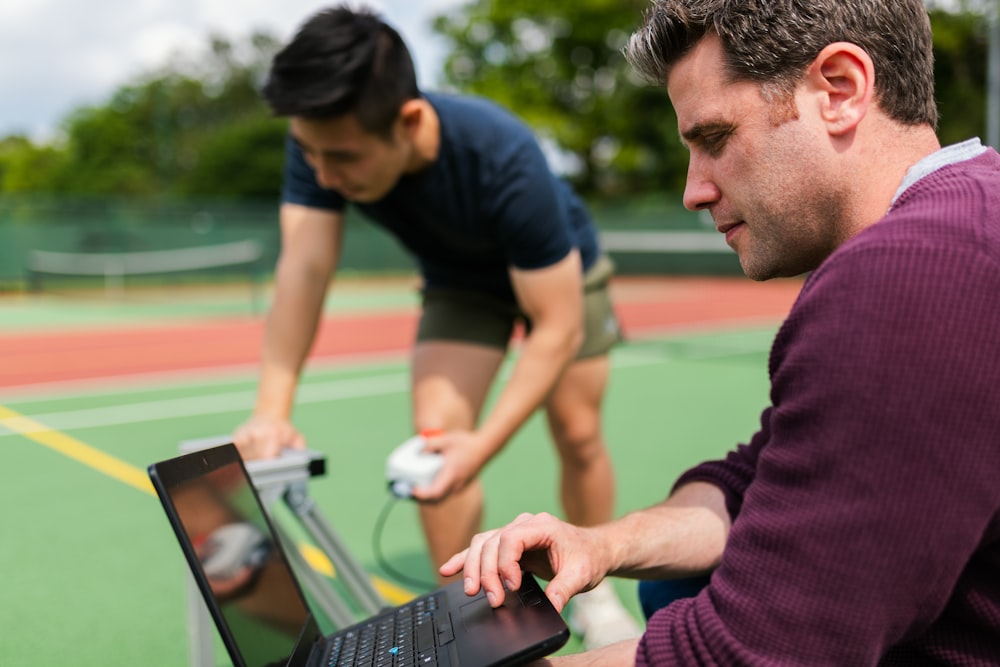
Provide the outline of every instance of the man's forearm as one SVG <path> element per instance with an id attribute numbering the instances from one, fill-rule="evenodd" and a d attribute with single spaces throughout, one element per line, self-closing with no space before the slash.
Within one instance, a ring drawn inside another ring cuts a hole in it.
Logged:
<path id="1" fill-rule="evenodd" d="M 273 307 L 268 315 L 264 336 L 258 393 L 255 413 L 287 418 L 291 413 L 294 396 L 300 373 L 311 348 L 318 327 L 326 292 L 326 281 L 319 284 L 296 275 L 281 275 L 280 270 Z"/>
<path id="2" fill-rule="evenodd" d="M 638 639 L 631 639 L 586 652 L 553 657 L 531 664 L 531 667 L 629 667 L 635 664 L 635 656 L 638 645 Z"/>
<path id="3" fill-rule="evenodd" d="M 649 508 L 630 513 L 618 520 L 597 528 L 602 532 L 602 542 L 612 546 L 613 551 L 610 575 L 634 578 L 677 578 L 695 575 L 709 571 L 718 565 L 728 536 L 730 521 L 725 509 L 724 496 L 716 486 L 702 482 L 693 482 L 680 488 L 665 501 Z"/>
<path id="4" fill-rule="evenodd" d="M 557 329 L 550 331 L 533 331 L 524 342 L 512 372 L 492 410 L 477 431 L 490 448 L 489 456 L 495 454 L 545 400 L 574 356 L 579 344 L 578 339 L 573 331 Z"/>

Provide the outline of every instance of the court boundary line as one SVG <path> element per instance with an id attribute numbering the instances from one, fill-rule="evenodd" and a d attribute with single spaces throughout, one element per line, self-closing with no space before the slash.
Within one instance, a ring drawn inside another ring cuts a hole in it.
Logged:
<path id="1" fill-rule="evenodd" d="M 32 418 L 28 417 L 0 404 L 0 423 L 6 428 L 16 430 L 18 434 L 57 453 L 115 480 L 155 498 L 156 492 L 147 474 L 140 469 L 74 437 L 51 428 Z M 309 543 L 298 543 L 297 547 L 310 566 L 320 573 L 332 577 L 336 576 L 334 565 L 322 550 Z M 398 604 L 414 597 L 413 593 L 368 572 L 376 588 L 388 602 Z"/>
<path id="2" fill-rule="evenodd" d="M 0 404 L 0 424 L 13 432 L 116 480 L 150 495 L 156 495 L 149 478 L 139 469 L 73 437 L 51 428 L 32 418 L 21 414 Z"/>
<path id="3" fill-rule="evenodd" d="M 58 380 L 0 387 L 0 401 L 12 402 L 61 398 L 60 392 L 71 394 L 79 390 L 114 393 L 122 388 L 135 387 L 141 388 L 162 383 L 197 383 L 192 377 L 202 378 L 207 384 L 241 381 L 242 376 L 255 375 L 259 369 L 259 361 L 172 370 L 122 374 L 67 380 Z M 783 317 L 756 316 L 713 322 L 690 322 L 667 325 L 651 325 L 624 330 L 625 342 L 643 342 L 677 336 L 706 335 L 731 330 L 777 327 L 783 321 Z M 324 370 L 332 366 L 363 366 L 380 363 L 391 364 L 407 360 L 412 347 L 406 347 L 399 350 L 310 356 L 303 371 Z M 511 344 L 511 351 L 515 351 L 519 341 Z"/>
<path id="4" fill-rule="evenodd" d="M 256 395 L 252 386 L 245 389 L 216 393 L 201 390 L 197 395 L 132 402 L 116 405 L 35 414 L 20 420 L 0 417 L 0 439 L 58 429 L 63 430 L 119 426 L 129 424 L 229 413 L 249 413 Z M 303 405 L 405 393 L 409 388 L 407 370 L 388 370 L 388 364 L 374 364 L 363 377 L 319 379 L 307 378 L 298 388 L 295 405 Z M 677 336 L 656 339 L 634 340 L 624 344 L 612 351 L 611 367 L 618 370 L 684 359 L 699 361 L 767 351 L 768 345 L 736 346 L 719 343 L 693 347 L 699 354 L 651 354 L 646 346 L 676 342 Z M 509 374 L 516 357 L 512 355 L 505 360 L 497 380 L 502 382 Z M 768 328 L 761 327 L 742 330 L 748 334 L 760 335 L 767 331 L 769 340 L 773 335 Z M 314 369 L 316 373 L 336 373 L 339 369 L 332 365 L 322 370 Z M 245 377 L 232 381 L 254 385 L 255 378 Z M 105 396 L 128 392 L 126 387 L 117 392 L 109 391 Z M 197 385 L 199 389 L 210 389 L 214 383 Z M 362 365 L 348 369 L 366 371 Z M 391 366 L 403 365 L 400 360 Z M 389 372 L 380 372 L 384 368 Z"/>

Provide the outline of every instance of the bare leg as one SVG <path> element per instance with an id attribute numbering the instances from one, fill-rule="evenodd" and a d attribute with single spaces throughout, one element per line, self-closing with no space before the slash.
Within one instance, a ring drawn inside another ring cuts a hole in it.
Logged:
<path id="1" fill-rule="evenodd" d="M 561 461 L 561 499 L 567 520 L 577 525 L 594 525 L 612 520 L 614 514 L 615 484 L 612 463 L 603 438 L 600 413 L 610 369 L 609 358 L 604 355 L 575 362 L 567 369 L 546 405 L 549 424 Z M 573 598 L 570 619 L 575 632 L 582 634 L 585 648 L 590 650 L 642 634 L 638 624 L 620 602 L 610 580 L 604 580 L 597 588 Z"/>
<path id="2" fill-rule="evenodd" d="M 414 350 L 412 369 L 413 424 L 417 431 L 428 429 L 474 429 L 492 382 L 504 357 L 503 350 L 473 344 L 445 341 L 419 342 Z M 483 506 L 483 491 L 479 481 L 475 480 L 464 489 L 440 503 L 420 505 L 419 512 L 432 563 L 435 568 L 456 553 L 467 547 L 476 533 L 480 531 Z"/>
<path id="3" fill-rule="evenodd" d="M 577 525 L 593 525 L 610 521 L 614 512 L 615 483 L 612 463 L 603 437 L 601 419 L 601 407 L 608 380 L 610 364 L 607 356 L 603 355 L 574 362 L 566 370 L 546 404 L 549 427 L 561 461 L 561 478 L 560 485 L 561 501 L 568 521 Z"/>

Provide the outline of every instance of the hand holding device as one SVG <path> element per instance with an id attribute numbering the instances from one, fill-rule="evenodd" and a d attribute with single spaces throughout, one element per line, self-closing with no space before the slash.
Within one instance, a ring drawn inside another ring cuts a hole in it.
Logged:
<path id="1" fill-rule="evenodd" d="M 444 463 L 444 458 L 441 454 L 423 451 L 426 444 L 426 438 L 439 434 L 441 431 L 426 430 L 402 443 L 389 456 L 386 466 L 386 476 L 391 492 L 399 498 L 410 498 L 414 488 L 427 486 L 431 484 Z"/>

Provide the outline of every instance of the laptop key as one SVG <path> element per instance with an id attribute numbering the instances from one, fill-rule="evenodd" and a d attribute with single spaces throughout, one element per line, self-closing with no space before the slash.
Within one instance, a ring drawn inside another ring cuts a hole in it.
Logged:
<path id="1" fill-rule="evenodd" d="M 435 630 L 432 622 L 421 622 L 416 625 L 416 644 L 418 652 L 423 653 L 426 651 L 433 651 L 435 646 Z"/>
<path id="2" fill-rule="evenodd" d="M 442 646 L 454 640 L 454 635 L 450 619 L 441 623 L 440 622 L 438 633 L 438 645 Z"/>

